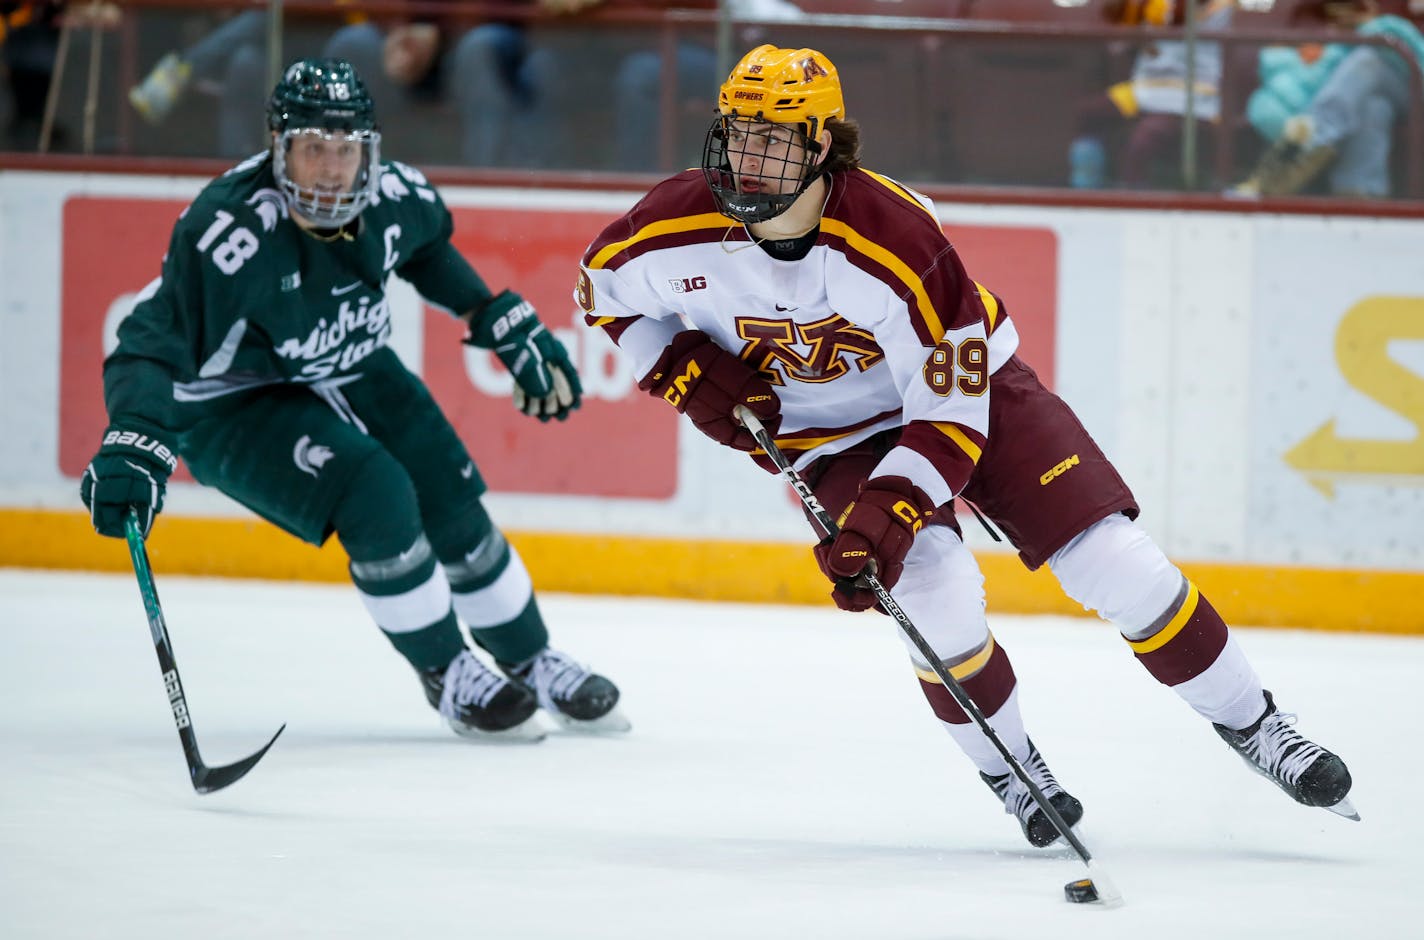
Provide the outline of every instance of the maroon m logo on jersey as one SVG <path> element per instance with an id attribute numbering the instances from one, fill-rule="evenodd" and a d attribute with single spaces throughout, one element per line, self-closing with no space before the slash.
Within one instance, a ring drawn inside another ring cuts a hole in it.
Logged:
<path id="1" fill-rule="evenodd" d="M 829 382 L 847 373 L 853 363 L 860 373 L 866 371 L 885 357 L 870 332 L 853 326 L 841 316 L 833 315 L 827 319 L 808 324 L 798 324 L 793 321 L 738 317 L 736 323 L 738 335 L 749 343 L 741 353 L 741 358 L 758 371 L 773 385 L 784 385 L 787 379 L 813 383 Z M 810 348 L 804 356 L 799 348 Z"/>

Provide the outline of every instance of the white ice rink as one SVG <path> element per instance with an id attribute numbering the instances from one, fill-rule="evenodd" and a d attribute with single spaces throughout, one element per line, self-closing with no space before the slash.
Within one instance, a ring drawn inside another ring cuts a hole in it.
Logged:
<path id="1" fill-rule="evenodd" d="M 1033 851 L 928 712 L 887 618 L 820 610 L 547 595 L 542 603 L 559 645 L 617 680 L 635 730 L 619 740 L 552 735 L 538 746 L 480 746 L 455 738 L 426 705 L 415 676 L 375 630 L 350 588 L 156 577 L 199 739 L 209 763 L 229 763 L 257 748 L 284 721 L 289 728 L 260 765 L 231 789 L 203 797 L 191 792 L 133 577 L 0 571 L 4 650 L 0 663 L 0 929 L 1 938 L 420 938 L 669 940 L 767 938 L 1133 938 L 1398 938 L 1423 936 L 1420 696 L 1424 640 L 1243 629 L 1238 636 L 1285 711 L 1300 711 L 1302 730 L 1343 754 L 1352 769 L 1361 824 L 1295 805 L 1229 752 L 1207 725 L 1145 674 L 1109 626 L 1079 619 L 992 617 L 995 633 L 1014 657 L 1030 731 L 1061 781 L 1087 806 L 1083 835 L 1127 896 L 1126 907 L 1109 911 L 1066 904 L 1061 887 L 1082 870 L 1069 850 Z"/>

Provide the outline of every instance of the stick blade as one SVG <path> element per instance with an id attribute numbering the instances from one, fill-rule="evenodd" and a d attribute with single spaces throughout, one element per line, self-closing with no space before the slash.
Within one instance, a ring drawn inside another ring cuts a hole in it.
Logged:
<path id="1" fill-rule="evenodd" d="M 1064 887 L 1065 897 L 1070 903 L 1091 904 L 1101 909 L 1108 909 L 1122 906 L 1124 902 L 1123 895 L 1107 872 L 1091 861 L 1087 862 L 1088 876 L 1069 883 Z"/>
<path id="2" fill-rule="evenodd" d="M 236 782 L 248 773 L 265 755 L 285 729 L 284 723 L 267 743 L 258 751 L 246 758 L 228 765 L 213 767 L 200 765 L 192 770 L 192 785 L 197 793 L 206 794 L 220 790 Z"/>

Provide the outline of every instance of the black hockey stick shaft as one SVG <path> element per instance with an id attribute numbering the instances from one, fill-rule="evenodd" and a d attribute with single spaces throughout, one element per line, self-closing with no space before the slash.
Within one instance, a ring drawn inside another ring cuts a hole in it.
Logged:
<path id="1" fill-rule="evenodd" d="M 128 545 L 168 697 L 193 786 L 198 793 L 210 793 L 233 784 L 247 773 L 265 754 L 285 728 L 285 723 L 261 749 L 248 757 L 229 765 L 210 767 L 203 762 L 187 705 L 177 665 L 153 578 L 142 531 L 136 511 L 131 510 L 125 524 Z"/>
<path id="2" fill-rule="evenodd" d="M 882 608 L 896 623 L 955 700 L 999 752 L 1019 781 L 1024 784 L 1040 808 L 1085 863 L 1091 866 L 1092 854 L 1067 823 L 996 733 L 983 713 L 961 686 L 878 578 L 873 573 L 863 573 L 860 577 L 874 592 Z M 756 416 L 743 406 L 738 406 L 736 414 L 795 491 L 823 537 L 834 537 L 840 529 L 801 475 L 795 470 Z"/>

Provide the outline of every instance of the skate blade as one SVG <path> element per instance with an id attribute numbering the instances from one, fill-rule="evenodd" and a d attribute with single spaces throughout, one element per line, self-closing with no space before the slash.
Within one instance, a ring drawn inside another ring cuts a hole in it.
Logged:
<path id="1" fill-rule="evenodd" d="M 475 728 L 447 719 L 447 723 L 457 735 L 472 742 L 492 744 L 531 744 L 541 742 L 547 734 L 545 727 L 539 722 L 536 713 L 520 724 L 507 729 L 496 731 L 486 731 Z"/>
<path id="2" fill-rule="evenodd" d="M 1360 816 L 1348 798 L 1344 798 L 1337 803 L 1331 806 L 1323 807 L 1331 812 L 1353 821 L 1362 821 Z"/>
<path id="3" fill-rule="evenodd" d="M 596 736 L 621 734 L 631 730 L 631 724 L 619 707 L 617 706 L 598 718 L 590 720 L 577 720 L 556 711 L 548 711 L 549 715 L 561 729 L 579 734 Z"/>

